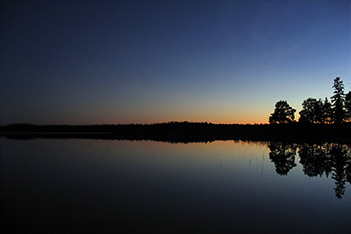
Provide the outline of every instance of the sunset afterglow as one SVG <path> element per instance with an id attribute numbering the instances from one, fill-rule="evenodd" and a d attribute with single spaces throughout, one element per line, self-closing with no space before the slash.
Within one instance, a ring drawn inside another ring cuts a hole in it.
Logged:
<path id="1" fill-rule="evenodd" d="M 94 124 L 149 123 L 179 121 L 223 123 L 267 123 L 277 100 L 285 100 L 299 112 L 302 101 L 310 97 L 323 98 L 332 96 L 333 79 L 341 76 L 347 93 L 351 87 L 351 45 L 350 32 L 351 24 L 350 1 L 32 1 L 15 2 L 7 1 L 2 3 L 1 52 L 1 80 L 0 117 L 1 124 L 20 123 L 49 124 Z"/>

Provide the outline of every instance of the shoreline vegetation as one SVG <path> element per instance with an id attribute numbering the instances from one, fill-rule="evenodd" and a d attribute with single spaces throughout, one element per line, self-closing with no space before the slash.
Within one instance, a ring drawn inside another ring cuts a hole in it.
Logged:
<path id="1" fill-rule="evenodd" d="M 175 122 L 148 124 L 129 124 L 107 125 L 45 125 L 23 124 L 12 124 L 4 126 L 0 126 L 0 136 L 13 139 L 29 139 L 44 138 L 63 139 L 67 138 L 90 139 L 132 140 L 145 140 L 164 141 L 174 143 L 207 142 L 218 140 L 279 141 L 292 142 L 330 142 L 351 144 L 351 122 L 335 124 L 311 124 L 295 122 L 284 124 L 215 124 L 204 122 L 188 122 Z"/>

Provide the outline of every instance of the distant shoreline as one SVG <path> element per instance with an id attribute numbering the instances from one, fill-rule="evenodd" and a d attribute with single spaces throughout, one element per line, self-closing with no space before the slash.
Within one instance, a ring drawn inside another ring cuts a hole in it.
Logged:
<path id="1" fill-rule="evenodd" d="M 0 126 L 0 136 L 13 139 L 26 139 L 47 138 L 64 139 L 68 138 L 91 139 L 142 140 L 147 140 L 164 141 L 176 143 L 205 142 L 209 142 L 217 140 L 241 140 L 264 141 L 279 141 L 302 142 L 337 142 L 351 144 L 351 123 L 333 124 L 302 124 L 298 123 L 282 124 L 219 124 L 205 123 L 183 122 L 171 122 L 167 123 L 145 124 L 96 125 L 44 125 L 22 124 L 13 124 L 4 126 Z"/>

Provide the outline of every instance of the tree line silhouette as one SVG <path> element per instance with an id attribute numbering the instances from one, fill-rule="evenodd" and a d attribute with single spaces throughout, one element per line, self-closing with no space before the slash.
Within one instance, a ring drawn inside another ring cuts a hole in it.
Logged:
<path id="1" fill-rule="evenodd" d="M 299 112 L 300 116 L 298 121 L 301 123 L 306 123 L 329 124 L 333 123 L 338 124 L 351 121 L 351 89 L 346 95 L 344 92 L 344 88 L 343 81 L 340 80 L 340 77 L 335 77 L 333 86 L 334 90 L 334 94 L 331 98 L 331 103 L 326 96 L 323 102 L 321 98 L 318 99 L 314 98 L 309 98 L 303 101 L 302 105 L 303 109 Z M 274 112 L 270 115 L 269 119 L 269 123 L 272 124 L 290 123 L 295 121 L 295 114 L 296 110 L 289 105 L 286 100 L 280 100 L 275 104 L 275 108 Z"/>
<path id="2" fill-rule="evenodd" d="M 268 146 L 270 150 L 269 157 L 271 161 L 275 164 L 276 172 L 280 175 L 287 175 L 291 169 L 297 166 L 295 162 L 295 157 L 298 151 L 300 163 L 303 167 L 304 174 L 310 177 L 322 176 L 331 177 L 335 182 L 335 196 L 340 199 L 345 193 L 347 181 L 351 185 L 351 151 L 350 146 L 340 144 L 326 143 L 314 144 L 302 143 L 298 144 L 294 143 L 270 142 Z"/>
<path id="3" fill-rule="evenodd" d="M 168 122 L 170 123 L 147 124 L 109 125 L 43 125 L 17 124 L 0 126 L 0 136 L 9 138 L 20 139 L 51 138 L 60 138 L 103 139 L 128 140 L 144 140 L 165 141 L 173 143 L 208 142 L 218 140 L 243 140 L 266 141 L 310 142 L 328 142 L 351 143 L 351 122 L 340 124 L 301 124 L 296 122 L 289 124 L 221 124 L 204 123 L 183 122 Z"/>
<path id="4" fill-rule="evenodd" d="M 122 124 L 88 125 L 46 125 L 24 124 L 11 124 L 4 126 L 0 126 L 0 136 L 11 138 L 23 139 L 36 138 L 70 138 L 103 139 L 150 140 L 186 143 L 191 142 L 208 142 L 216 140 L 248 140 L 306 142 L 316 141 L 333 142 L 351 142 L 351 91 L 345 95 L 343 83 L 338 76 L 334 81 L 334 94 L 331 98 L 331 103 L 326 97 L 324 103 L 321 99 L 309 98 L 303 102 L 303 108 L 300 112 L 300 118 L 298 122 L 295 121 L 295 110 L 285 101 L 278 101 L 274 111 L 269 118 L 269 124 L 215 124 L 204 122 L 176 122 L 145 124 Z"/>

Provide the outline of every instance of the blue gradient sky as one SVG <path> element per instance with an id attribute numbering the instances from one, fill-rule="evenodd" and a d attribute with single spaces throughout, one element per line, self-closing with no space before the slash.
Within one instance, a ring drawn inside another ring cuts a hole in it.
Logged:
<path id="1" fill-rule="evenodd" d="M 278 100 L 285 100 L 299 111 L 302 101 L 310 97 L 323 98 L 332 96 L 333 79 L 339 75 L 344 82 L 346 92 L 351 89 L 351 1 L 119 1 L 63 1 L 59 2 L 23 1 L 8 1 L 1 4 L 1 103 L 0 124 L 21 122 L 43 124 L 87 124 L 146 123 L 176 121 L 205 121 L 217 123 L 266 123 Z"/>

